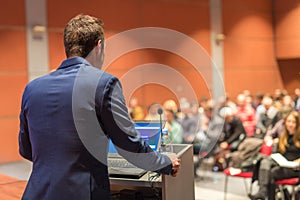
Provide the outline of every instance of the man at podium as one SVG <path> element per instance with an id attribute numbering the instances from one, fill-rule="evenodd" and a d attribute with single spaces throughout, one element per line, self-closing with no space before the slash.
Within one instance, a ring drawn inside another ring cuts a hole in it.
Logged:
<path id="1" fill-rule="evenodd" d="M 119 80 L 115 77 L 101 70 L 104 54 L 104 34 L 101 20 L 87 15 L 78 15 L 69 21 L 64 30 L 64 40 L 65 52 L 67 57 L 57 69 L 49 74 L 31 81 L 24 90 L 20 115 L 19 152 L 24 158 L 33 162 L 33 169 L 22 199 L 38 200 L 65 199 L 79 200 L 86 199 L 110 199 L 110 187 L 107 166 L 108 139 L 125 152 L 125 158 L 130 160 L 135 164 L 141 156 L 145 157 L 144 162 L 144 167 L 164 174 L 177 175 L 180 165 L 180 161 L 177 157 L 172 158 L 153 151 L 141 138 L 130 119 Z"/>

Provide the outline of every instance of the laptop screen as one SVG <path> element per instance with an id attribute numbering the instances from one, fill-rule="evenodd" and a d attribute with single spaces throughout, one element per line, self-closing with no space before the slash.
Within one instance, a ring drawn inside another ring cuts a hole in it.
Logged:
<path id="1" fill-rule="evenodd" d="M 134 122 L 135 128 L 140 134 L 143 139 L 153 150 L 153 151 L 157 151 L 159 146 L 160 138 L 160 123 L 158 122 L 148 122 L 143 121 L 139 122 Z M 109 142 L 109 153 L 117 153 L 117 151 L 113 144 L 111 140 Z"/>

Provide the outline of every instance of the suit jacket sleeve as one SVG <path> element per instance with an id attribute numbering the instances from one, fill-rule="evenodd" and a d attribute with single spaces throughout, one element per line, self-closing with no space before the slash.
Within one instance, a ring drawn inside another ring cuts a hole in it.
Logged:
<path id="1" fill-rule="evenodd" d="M 119 153 L 130 162 L 139 167 L 151 171 L 157 171 L 166 174 L 170 174 L 172 170 L 172 161 L 166 156 L 152 150 L 143 140 L 140 135 L 135 129 L 128 112 L 123 94 L 121 85 L 118 79 L 115 77 L 110 79 L 103 90 L 104 92 L 103 98 L 100 103 L 101 104 L 100 111 L 99 115 L 100 123 L 102 122 L 103 129 L 112 141 L 116 147 Z"/>
<path id="2" fill-rule="evenodd" d="M 21 156 L 28 160 L 32 161 L 32 150 L 31 145 L 28 128 L 26 116 L 26 112 L 25 103 L 27 95 L 26 90 L 27 89 L 25 89 L 22 100 L 21 110 L 19 118 L 20 120 L 20 127 L 18 139 L 19 141 L 19 152 Z"/>

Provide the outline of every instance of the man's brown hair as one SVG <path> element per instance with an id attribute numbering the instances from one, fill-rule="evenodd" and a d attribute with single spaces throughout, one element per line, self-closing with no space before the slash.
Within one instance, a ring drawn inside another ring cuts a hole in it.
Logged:
<path id="1" fill-rule="evenodd" d="M 67 58 L 71 57 L 78 56 L 85 58 L 90 52 L 98 43 L 99 40 L 104 40 L 103 25 L 102 21 L 100 19 L 87 15 L 80 14 L 70 20 L 66 26 L 64 30 L 64 41 L 65 51 Z"/>

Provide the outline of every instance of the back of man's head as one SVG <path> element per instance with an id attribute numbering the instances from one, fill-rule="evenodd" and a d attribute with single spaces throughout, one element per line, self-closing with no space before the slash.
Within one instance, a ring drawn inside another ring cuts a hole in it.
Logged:
<path id="1" fill-rule="evenodd" d="M 64 32 L 64 41 L 65 51 L 67 58 L 78 56 L 85 58 L 98 43 L 98 41 L 104 39 L 103 24 L 101 20 L 97 18 L 87 15 L 83 15 L 81 14 L 71 19 L 65 27 Z"/>

